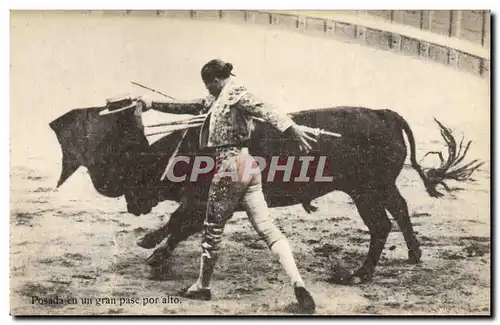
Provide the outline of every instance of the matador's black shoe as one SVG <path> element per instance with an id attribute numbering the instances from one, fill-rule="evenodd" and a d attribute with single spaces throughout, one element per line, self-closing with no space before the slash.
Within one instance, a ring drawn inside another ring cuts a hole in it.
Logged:
<path id="1" fill-rule="evenodd" d="M 304 287 L 300 286 L 294 288 L 295 295 L 299 305 L 299 312 L 303 314 L 312 314 L 315 312 L 315 308 L 316 308 L 315 302 L 311 295 Z"/>
<path id="2" fill-rule="evenodd" d="M 211 300 L 211 290 L 202 288 L 197 290 L 193 290 L 189 291 L 189 287 L 187 287 L 179 291 L 178 295 L 185 298 L 196 300 L 203 300 L 207 301 Z"/>

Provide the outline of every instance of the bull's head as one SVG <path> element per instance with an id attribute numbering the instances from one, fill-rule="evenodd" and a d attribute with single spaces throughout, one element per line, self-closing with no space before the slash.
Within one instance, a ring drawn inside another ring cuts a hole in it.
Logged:
<path id="1" fill-rule="evenodd" d="M 439 158 L 441 163 L 440 167 L 423 169 L 430 185 L 434 188 L 439 185 L 442 185 L 448 193 L 451 191 L 450 187 L 446 184 L 445 180 L 468 181 L 473 181 L 471 177 L 474 172 L 481 167 L 484 163 L 477 159 L 471 161 L 467 163 L 463 163 L 472 142 L 470 140 L 464 148 L 464 140 L 463 136 L 457 149 L 457 143 L 450 129 L 446 127 L 439 121 L 435 119 L 441 130 L 441 134 L 446 144 L 448 151 L 448 156 L 445 161 L 442 151 L 431 151 L 426 153 L 424 157 L 431 154 L 436 154 Z"/>

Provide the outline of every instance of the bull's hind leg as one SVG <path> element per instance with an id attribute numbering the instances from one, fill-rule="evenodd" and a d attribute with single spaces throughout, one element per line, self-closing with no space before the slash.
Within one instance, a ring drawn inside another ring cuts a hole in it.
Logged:
<path id="1" fill-rule="evenodd" d="M 409 214 L 407 202 L 402 196 L 395 185 L 388 190 L 387 195 L 386 208 L 396 220 L 401 231 L 402 231 L 408 250 L 408 259 L 409 263 L 414 264 L 419 263 L 422 253 L 420 248 L 420 244 L 415 235 Z"/>
<path id="2" fill-rule="evenodd" d="M 363 266 L 354 273 L 349 280 L 352 282 L 356 281 L 355 277 L 361 282 L 371 281 L 375 268 L 379 260 L 389 234 L 391 229 L 391 224 L 384 208 L 384 202 L 379 194 L 371 192 L 352 196 L 357 207 L 359 213 L 365 223 L 369 229 L 370 233 L 370 244 L 368 254 Z"/>

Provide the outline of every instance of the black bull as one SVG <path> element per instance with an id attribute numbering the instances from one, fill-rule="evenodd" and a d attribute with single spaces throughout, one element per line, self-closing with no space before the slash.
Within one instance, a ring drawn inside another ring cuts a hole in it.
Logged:
<path id="1" fill-rule="evenodd" d="M 296 123 L 340 133 L 341 137 L 337 138 L 326 135 L 320 136 L 311 153 L 299 153 L 297 144 L 276 131 L 268 124 L 256 122 L 249 146 L 250 152 L 254 155 L 268 158 L 272 156 L 286 157 L 293 156 L 327 156 L 324 176 L 334 178 L 331 182 L 315 182 L 312 176 L 310 182 L 293 182 L 267 181 L 268 167 L 262 171 L 264 193 L 270 207 L 278 207 L 300 204 L 309 212 L 317 210 L 310 201 L 335 190 L 343 191 L 352 198 L 361 217 L 370 231 L 370 243 L 368 255 L 362 267 L 348 278 L 358 277 L 363 281 L 371 278 L 391 229 L 391 225 L 386 210 L 395 218 L 403 234 L 408 248 L 409 263 L 418 263 L 422 254 L 410 220 L 407 204 L 396 186 L 396 179 L 401 171 L 407 154 L 403 130 L 409 141 L 412 167 L 418 172 L 429 195 L 435 197 L 441 195 L 416 161 L 414 137 L 408 124 L 400 115 L 390 110 L 375 110 L 359 107 L 337 107 L 302 111 L 291 114 Z M 95 188 L 100 194 L 110 197 L 125 196 L 128 211 L 136 216 L 149 213 L 153 207 L 163 200 L 171 200 L 181 203 L 165 225 L 147 234 L 137 242 L 143 248 L 153 248 L 161 244 L 148 259 L 150 265 L 161 265 L 181 241 L 202 230 L 210 178 L 206 177 L 194 182 L 187 181 L 178 183 L 160 179 L 169 158 L 181 137 L 181 131 L 172 132 L 150 146 L 147 140 L 141 118 L 130 110 L 110 115 L 98 116 L 103 107 L 74 109 L 50 123 L 61 145 L 63 165 L 58 187 L 80 166 L 86 167 Z M 202 153 L 196 146 L 198 129 L 190 129 L 178 153 L 192 157 Z M 310 165 L 310 175 L 314 175 L 318 159 Z M 176 164 L 178 174 L 180 168 L 189 173 L 191 169 Z"/>

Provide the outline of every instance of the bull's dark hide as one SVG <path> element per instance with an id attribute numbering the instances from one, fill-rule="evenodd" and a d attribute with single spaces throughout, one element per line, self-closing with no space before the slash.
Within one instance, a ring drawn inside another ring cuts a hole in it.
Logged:
<path id="1" fill-rule="evenodd" d="M 397 113 L 387 110 L 375 110 L 359 107 L 337 107 L 302 111 L 291 114 L 296 123 L 340 133 L 342 138 L 322 135 L 311 153 L 301 154 L 295 141 L 276 131 L 271 125 L 256 122 L 249 146 L 252 154 L 263 157 L 269 162 L 272 156 L 288 157 L 293 156 L 312 155 L 317 157 L 309 168 L 310 176 L 314 175 L 319 156 L 323 155 L 327 157 L 324 175 L 333 177 L 332 183 L 315 182 L 312 176 L 310 182 L 291 183 L 279 182 L 280 171 L 273 182 L 267 182 L 268 168 L 263 171 L 264 192 L 270 207 L 283 206 L 302 203 L 307 211 L 310 201 L 334 190 L 340 190 L 350 193 L 360 190 L 383 188 L 394 182 L 400 172 L 406 156 L 406 148 L 402 132 L 404 121 Z M 165 200 L 181 201 L 186 196 L 197 199 L 201 204 L 204 200 L 210 179 L 206 178 L 194 183 L 187 181 L 182 184 L 159 180 L 169 158 L 181 137 L 181 131 L 173 132 L 150 146 L 147 141 L 141 119 L 130 110 L 115 114 L 100 116 L 101 107 L 73 109 L 50 124 L 61 145 L 63 166 L 58 186 L 64 183 L 79 166 L 86 167 L 95 188 L 100 194 L 110 197 L 125 195 L 128 211 L 137 215 L 148 213 L 159 202 Z M 179 153 L 188 155 L 205 154 L 197 148 L 198 129 L 190 129 Z M 176 173 L 181 169 L 186 169 L 186 165 L 177 164 Z"/>
<path id="2" fill-rule="evenodd" d="M 475 160 L 451 171 L 449 169 L 462 161 L 470 143 L 462 153 L 462 144 L 458 151 L 451 131 L 438 122 L 449 152 L 448 160 L 441 167 L 424 172 L 416 160 L 416 143 L 408 123 L 398 114 L 389 110 L 375 110 L 359 107 L 337 107 L 303 111 L 290 114 L 296 123 L 340 133 L 342 137 L 321 136 L 311 153 L 301 154 L 295 141 L 278 132 L 269 125 L 260 122 L 255 125 L 249 147 L 252 155 L 263 157 L 268 163 L 273 156 L 285 158 L 313 155 L 317 158 L 310 169 L 310 176 L 314 175 L 320 156 L 328 158 L 322 176 L 333 178 L 328 182 L 316 182 L 313 176 L 309 182 L 281 182 L 279 172 L 274 181 L 268 181 L 269 167 L 262 172 L 264 193 L 270 207 L 284 206 L 301 203 L 307 212 L 315 211 L 310 201 L 335 190 L 343 191 L 351 197 L 360 215 L 370 232 L 369 250 L 364 264 L 355 272 L 347 276 L 334 277 L 336 282 L 351 283 L 356 279 L 362 282 L 371 280 L 391 229 L 391 225 L 386 210 L 394 217 L 403 233 L 408 251 L 408 262 L 418 263 L 422 255 L 419 242 L 413 230 L 407 204 L 396 186 L 396 179 L 401 171 L 407 155 L 404 133 L 408 140 L 411 166 L 417 171 L 428 194 L 434 197 L 442 196 L 435 188 L 440 184 L 446 189 L 445 178 L 465 181 L 483 163 Z M 137 244 L 144 248 L 157 247 L 147 262 L 153 266 L 161 265 L 181 241 L 202 230 L 208 191 L 211 179 L 209 175 L 196 182 L 188 181 L 193 165 L 175 165 L 174 173 L 188 172 L 187 181 L 180 183 L 160 180 L 169 158 L 180 140 L 183 132 L 179 131 L 169 134 L 152 145 L 148 144 L 140 116 L 136 116 L 131 110 L 105 116 L 97 115 L 102 108 L 75 109 L 53 121 L 50 125 L 56 134 L 63 152 L 63 167 L 58 186 L 66 181 L 78 167 L 83 166 L 87 168 L 93 184 L 98 192 L 109 197 L 125 196 L 128 211 L 136 215 L 147 214 L 159 201 L 174 200 L 181 203 L 163 226 L 146 234 Z M 211 155 L 197 148 L 198 129 L 190 129 L 178 152 L 181 156 Z"/>

